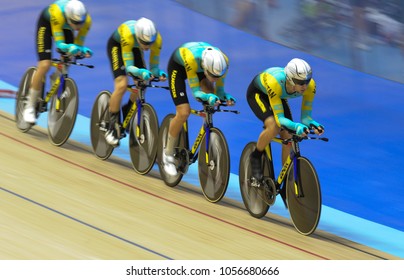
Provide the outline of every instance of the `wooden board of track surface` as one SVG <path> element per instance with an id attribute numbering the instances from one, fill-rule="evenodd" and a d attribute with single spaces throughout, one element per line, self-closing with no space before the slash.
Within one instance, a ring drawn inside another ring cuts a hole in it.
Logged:
<path id="1" fill-rule="evenodd" d="M 262 260 L 346 260 L 397 259 L 396 257 L 319 230 L 309 237 L 300 235 L 288 219 L 269 213 L 263 219 L 256 219 L 250 216 L 241 203 L 226 198 L 214 205 L 204 199 L 199 187 L 184 183 L 174 188 L 166 187 L 156 171 L 144 176 L 135 173 L 130 163 L 113 156 L 104 162 L 96 158 L 89 147 L 71 140 L 61 147 L 54 146 L 49 142 L 46 129 L 35 127 L 25 134 L 17 129 L 12 115 L 0 111 L 0 181 L 0 260 L 54 260 L 58 259 L 87 260 L 95 259 L 102 260 Z"/>

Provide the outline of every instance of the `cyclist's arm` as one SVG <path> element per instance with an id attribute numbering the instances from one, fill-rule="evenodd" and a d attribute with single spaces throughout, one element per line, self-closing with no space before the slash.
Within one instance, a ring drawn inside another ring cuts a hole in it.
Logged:
<path id="1" fill-rule="evenodd" d="M 122 25 L 118 27 L 118 32 L 120 37 L 121 43 L 121 49 L 123 61 L 127 72 L 131 72 L 130 67 L 135 67 L 133 54 L 132 49 L 133 48 L 135 43 L 133 34 L 131 33 L 130 29 L 126 24 L 122 24 Z"/>
<path id="2" fill-rule="evenodd" d="M 220 99 L 222 100 L 226 100 L 225 95 L 226 93 L 224 89 L 225 80 L 226 74 L 216 81 L 215 90 L 215 92 Z"/>
<path id="3" fill-rule="evenodd" d="M 226 100 L 225 96 L 226 94 L 225 90 L 224 89 L 225 79 L 227 75 L 227 73 L 221 77 L 221 78 L 216 81 L 216 92 L 215 92 L 221 100 Z M 227 63 L 228 63 L 228 57 L 224 54 L 223 54 L 225 58 Z"/>
<path id="4" fill-rule="evenodd" d="M 157 37 L 155 43 L 151 46 L 150 51 L 150 55 L 149 62 L 150 70 L 153 74 L 153 76 L 158 77 L 159 77 L 160 71 L 159 65 L 160 59 L 160 54 L 162 47 L 162 38 L 159 32 L 157 35 Z"/>
<path id="5" fill-rule="evenodd" d="M 85 22 L 81 28 L 80 29 L 76 37 L 75 36 L 74 44 L 81 46 L 84 46 L 84 42 L 88 32 L 89 31 L 92 24 L 92 19 L 90 15 L 88 13 Z"/>
<path id="6" fill-rule="evenodd" d="M 64 32 L 63 31 L 63 27 L 65 23 L 65 19 L 63 15 L 63 13 L 60 7 L 56 4 L 51 4 L 49 7 L 50 24 L 51 24 L 52 35 L 56 45 L 56 48 L 60 49 L 63 51 L 67 51 L 66 46 L 64 46 L 65 42 Z"/>
<path id="7" fill-rule="evenodd" d="M 309 127 L 313 123 L 312 114 L 312 105 L 316 91 L 316 85 L 314 80 L 312 79 L 303 95 L 303 97 L 301 107 L 301 122 L 305 125 Z"/>
<path id="8" fill-rule="evenodd" d="M 278 127 L 285 127 L 291 130 L 297 130 L 297 124 L 291 120 L 285 117 L 284 110 L 281 98 L 282 92 L 282 88 L 278 81 L 273 76 L 268 73 L 264 72 L 259 77 L 260 81 L 262 85 L 266 90 L 270 103 L 271 108 L 274 114 L 273 114 Z"/>

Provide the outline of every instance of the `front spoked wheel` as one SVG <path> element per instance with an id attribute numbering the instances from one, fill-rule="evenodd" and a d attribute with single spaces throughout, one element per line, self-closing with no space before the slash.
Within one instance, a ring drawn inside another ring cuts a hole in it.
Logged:
<path id="1" fill-rule="evenodd" d="M 266 156 L 263 155 L 262 161 L 263 173 L 265 179 L 266 177 L 265 183 L 253 184 L 252 177 L 252 170 L 250 162 L 250 154 L 254 151 L 256 144 L 255 142 L 250 142 L 245 147 L 240 158 L 239 171 L 239 177 L 240 191 L 244 205 L 252 217 L 261 218 L 266 215 L 270 207 L 274 202 L 276 196 L 274 183 L 272 179 L 273 175 L 270 167 L 271 163 Z"/>
<path id="2" fill-rule="evenodd" d="M 162 158 L 163 156 L 164 148 L 167 144 L 167 138 L 169 129 L 170 121 L 176 116 L 173 114 L 168 114 L 163 120 L 159 130 L 158 142 L 157 157 L 157 161 L 161 177 L 167 186 L 174 187 L 181 181 L 183 176 L 183 172 L 178 171 L 177 175 L 173 176 L 170 175 L 165 172 Z M 177 151 L 185 151 L 187 147 L 186 144 L 186 136 L 183 128 L 180 133 L 178 138 L 178 142 L 175 146 Z"/>
<path id="3" fill-rule="evenodd" d="M 322 203 L 320 186 L 317 174 L 313 165 L 306 157 L 298 157 L 297 162 L 298 182 L 296 183 L 293 169 L 294 169 L 293 163 L 290 167 L 287 175 L 286 188 L 286 197 L 289 210 L 292 221 L 297 231 L 304 235 L 309 235 L 313 233 L 317 227 L 320 218 Z"/>
<path id="4" fill-rule="evenodd" d="M 75 81 L 69 78 L 65 78 L 65 89 L 62 93 L 58 99 L 56 94 L 51 97 L 50 103 L 50 107 L 48 115 L 48 135 L 50 140 L 52 144 L 56 146 L 60 146 L 64 144 L 69 138 L 74 127 L 77 115 L 78 107 L 78 91 Z"/>
<path id="5" fill-rule="evenodd" d="M 158 122 L 157 115 L 154 109 L 150 104 L 144 103 L 141 112 L 141 116 L 140 126 L 137 126 L 138 122 L 138 113 L 139 107 L 135 112 L 131 122 L 129 143 L 130 155 L 134 170 L 139 174 L 143 175 L 148 173 L 152 168 L 155 162 L 157 154 L 158 128 Z"/>
<path id="6" fill-rule="evenodd" d="M 202 140 L 198 157 L 198 168 L 199 178 L 203 194 L 209 202 L 216 203 L 222 199 L 227 189 L 230 173 L 230 161 L 228 145 L 222 132 L 216 128 L 211 128 L 210 133 L 208 151 L 206 146 L 207 138 L 207 133 Z"/>
<path id="7" fill-rule="evenodd" d="M 31 67 L 27 69 L 27 70 L 24 74 L 20 82 L 16 98 L 15 115 L 15 119 L 17 128 L 23 132 L 26 132 L 30 130 L 33 125 L 33 124 L 25 122 L 23 118 L 23 114 L 25 106 L 28 101 L 28 99 L 27 101 L 29 89 L 32 81 L 33 76 L 36 71 L 36 67 Z"/>
<path id="8" fill-rule="evenodd" d="M 109 158 L 113 151 L 114 147 L 108 144 L 105 139 L 105 134 L 108 128 L 109 122 L 109 102 L 111 97 L 111 93 L 106 90 L 99 92 L 92 109 L 90 124 L 90 133 L 91 142 L 94 154 L 100 159 L 105 160 Z"/>

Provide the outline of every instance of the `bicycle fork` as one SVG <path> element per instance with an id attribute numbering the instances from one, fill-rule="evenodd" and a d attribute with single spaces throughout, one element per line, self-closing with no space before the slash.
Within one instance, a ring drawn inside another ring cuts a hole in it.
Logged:
<path id="1" fill-rule="evenodd" d="M 292 150 L 290 155 L 287 160 L 293 161 L 293 173 L 294 177 L 293 186 L 294 193 L 297 198 L 304 197 L 304 194 L 301 181 L 298 160 L 300 153 L 299 147 L 298 143 L 294 142 L 292 146 Z"/>

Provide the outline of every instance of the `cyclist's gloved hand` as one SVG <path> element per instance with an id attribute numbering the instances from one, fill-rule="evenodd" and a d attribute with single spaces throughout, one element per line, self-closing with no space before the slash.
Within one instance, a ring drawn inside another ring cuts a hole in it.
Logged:
<path id="1" fill-rule="evenodd" d="M 296 132 L 297 135 L 301 136 L 309 131 L 308 127 L 307 126 L 303 124 L 297 123 L 295 128 Z"/>
<path id="2" fill-rule="evenodd" d="M 309 127 L 315 130 L 317 130 L 319 134 L 322 134 L 324 131 L 324 126 L 317 122 L 313 120 L 312 120 L 309 125 Z"/>
<path id="3" fill-rule="evenodd" d="M 157 68 L 153 68 L 152 70 L 151 68 L 151 71 L 154 77 L 158 78 L 163 77 L 165 78 L 168 77 L 167 73 L 162 70 Z"/>
<path id="4" fill-rule="evenodd" d="M 77 55 L 81 53 L 82 49 L 81 47 L 74 44 L 69 44 L 69 47 L 67 52 L 72 55 Z"/>
<path id="5" fill-rule="evenodd" d="M 67 53 L 68 52 L 70 47 L 73 44 L 59 43 L 57 44 L 56 45 L 57 49 L 64 53 Z"/>
<path id="6" fill-rule="evenodd" d="M 209 104 L 209 105 L 213 106 L 220 101 L 218 96 L 214 94 L 208 93 L 209 94 L 205 94 L 205 99 L 203 99 L 203 100 L 208 102 Z"/>
<path id="7" fill-rule="evenodd" d="M 142 79 L 146 81 L 146 80 L 150 80 L 153 75 L 149 70 L 145 69 L 140 69 L 139 71 L 139 75 Z"/>
<path id="8" fill-rule="evenodd" d="M 91 57 L 93 55 L 93 51 L 92 50 L 88 48 L 83 46 L 82 48 L 81 46 L 81 51 L 82 55 L 84 55 L 86 57 Z"/>
<path id="9" fill-rule="evenodd" d="M 127 71 L 131 73 L 135 76 L 140 78 L 146 81 L 149 80 L 150 80 L 153 75 L 152 74 L 149 70 L 142 68 L 138 68 L 134 66 L 129 66 L 128 68 L 127 66 Z"/>
<path id="10" fill-rule="evenodd" d="M 236 97 L 235 99 L 232 95 L 225 93 L 224 96 L 225 100 L 229 103 L 231 103 L 228 105 L 236 103 Z"/>

